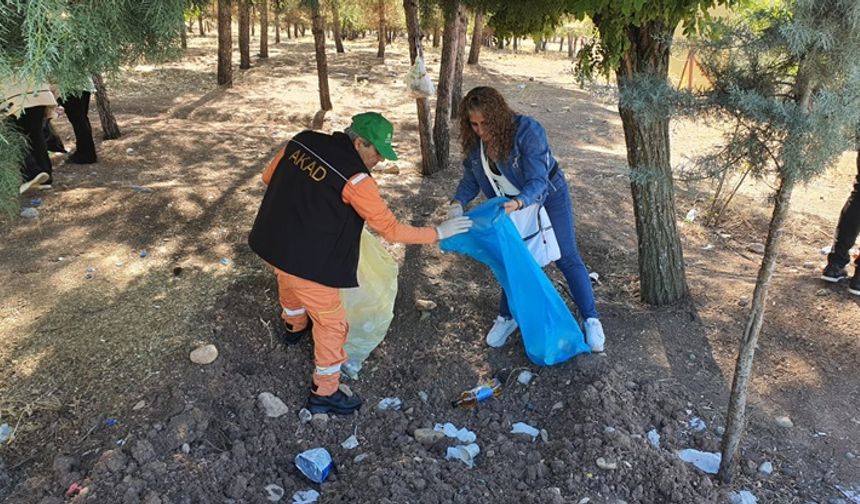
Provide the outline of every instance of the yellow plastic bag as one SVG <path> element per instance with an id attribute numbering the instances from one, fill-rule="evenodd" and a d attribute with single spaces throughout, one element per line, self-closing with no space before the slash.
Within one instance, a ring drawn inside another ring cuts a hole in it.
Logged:
<path id="1" fill-rule="evenodd" d="M 397 292 L 397 283 L 398 267 L 377 238 L 364 229 L 361 237 L 359 262 L 357 274 L 359 287 L 341 290 L 341 297 L 345 308 L 349 329 L 345 350 L 349 359 L 342 368 L 351 378 L 356 379 L 363 362 L 382 341 L 393 318 L 394 305 Z"/>

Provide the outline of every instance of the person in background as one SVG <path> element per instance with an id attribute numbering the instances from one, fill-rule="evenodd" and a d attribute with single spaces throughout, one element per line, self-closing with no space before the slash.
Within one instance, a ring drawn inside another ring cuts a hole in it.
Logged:
<path id="1" fill-rule="evenodd" d="M 475 87 L 463 98 L 459 110 L 460 132 L 464 171 L 454 196 L 447 210 L 448 218 L 463 215 L 463 208 L 481 192 L 489 199 L 496 196 L 493 186 L 497 186 L 509 199 L 505 205 L 507 214 L 534 203 L 542 203 L 547 211 L 559 245 L 561 256 L 555 263 L 566 279 L 576 304 L 584 320 L 586 341 L 594 352 L 604 352 L 605 336 L 596 307 L 589 274 L 577 248 L 572 202 L 564 174 L 552 154 L 544 128 L 534 119 L 528 116 L 515 114 L 498 91 L 491 87 Z M 502 291 L 498 316 L 486 336 L 486 343 L 492 347 L 501 347 L 518 326 L 511 313 L 506 296 Z M 489 170 L 485 170 L 481 155 L 486 155 Z"/>
<path id="2" fill-rule="evenodd" d="M 820 277 L 826 282 L 837 283 L 848 277 L 846 267 L 851 260 L 850 251 L 860 233 L 860 145 L 858 145 L 858 152 L 856 161 L 857 167 L 857 172 L 852 191 L 843 207 L 837 224 L 835 240 L 830 253 L 828 255 L 828 262 Z M 860 255 L 854 260 L 854 274 L 848 285 L 849 293 L 860 296 Z"/>
<path id="3" fill-rule="evenodd" d="M 52 165 L 47 148 L 43 127 L 46 118 L 51 114 L 58 103 L 47 84 L 29 85 L 8 82 L 3 84 L 0 106 L 0 117 L 4 117 L 14 129 L 26 137 L 28 144 L 25 156 L 26 162 L 22 163 L 22 183 L 19 188 L 19 193 L 23 194 L 34 188 L 50 188 L 52 183 Z"/>
<path id="4" fill-rule="evenodd" d="M 59 103 L 63 108 L 74 130 L 76 142 L 75 150 L 67 158 L 67 162 L 78 164 L 90 164 L 98 162 L 92 132 L 92 128 L 88 116 L 91 94 L 96 92 L 94 83 L 90 77 L 86 89 L 78 91 L 74 94 L 70 94 L 60 99 Z"/>
<path id="5" fill-rule="evenodd" d="M 274 268 L 288 343 L 295 342 L 310 331 L 313 340 L 315 370 L 306 407 L 313 413 L 349 414 L 362 406 L 358 395 L 348 396 L 338 389 L 341 366 L 348 359 L 344 349 L 349 327 L 338 289 L 356 287 L 361 232 L 365 223 L 388 241 L 412 244 L 430 244 L 468 230 L 473 222 L 462 216 L 443 222 L 437 227 L 414 227 L 399 223 L 382 198 L 369 171 L 383 159 L 397 160 L 392 144 L 393 125 L 379 113 L 368 112 L 354 116 L 349 128 L 331 135 L 313 131 L 304 131 L 293 137 L 264 170 L 262 178 L 268 186 L 249 237 L 250 248 Z"/>

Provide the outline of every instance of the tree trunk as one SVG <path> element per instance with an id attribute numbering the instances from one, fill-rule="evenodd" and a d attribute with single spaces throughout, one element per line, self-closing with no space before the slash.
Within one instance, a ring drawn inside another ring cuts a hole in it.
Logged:
<path id="1" fill-rule="evenodd" d="M 377 58 L 384 58 L 385 52 L 385 31 L 386 27 L 385 16 L 385 7 L 384 0 L 379 0 L 377 5 L 378 13 L 378 47 Z"/>
<path id="2" fill-rule="evenodd" d="M 513 39 L 513 44 L 512 44 L 514 53 L 515 52 L 518 52 L 518 37 L 514 36 Z"/>
<path id="3" fill-rule="evenodd" d="M 238 39 L 240 54 L 240 69 L 250 69 L 250 0 L 239 0 L 239 35 Z"/>
<path id="4" fill-rule="evenodd" d="M 568 57 L 569 59 L 573 59 L 575 52 L 575 45 L 574 36 L 572 31 L 568 31 Z"/>
<path id="5" fill-rule="evenodd" d="M 300 32 L 302 37 L 304 37 L 306 33 L 306 27 L 303 23 L 301 24 L 300 25 Z"/>
<path id="6" fill-rule="evenodd" d="M 439 27 L 434 25 L 433 27 L 432 38 L 432 47 L 434 48 L 438 48 L 439 46 L 439 42 L 440 36 Z"/>
<path id="7" fill-rule="evenodd" d="M 416 98 L 418 122 L 418 128 L 422 160 L 421 175 L 430 175 L 438 171 L 438 164 L 431 129 L 431 115 L 430 106 L 427 98 Z M 404 0 L 403 4 L 406 17 L 407 32 L 409 41 L 410 61 L 414 64 L 416 59 L 419 55 L 424 56 L 421 41 L 421 36 L 418 19 L 418 0 Z"/>
<path id="8" fill-rule="evenodd" d="M 184 19 L 180 23 L 180 43 L 181 49 L 187 49 L 187 31 Z"/>
<path id="9" fill-rule="evenodd" d="M 470 65 L 475 65 L 478 63 L 482 39 L 483 37 L 483 9 L 478 9 L 475 14 L 474 26 L 469 56 L 467 63 Z"/>
<path id="10" fill-rule="evenodd" d="M 464 64 L 465 62 L 465 48 L 468 19 L 465 5 L 461 4 L 458 10 L 458 38 L 457 36 L 458 45 L 455 66 L 454 78 L 452 88 L 452 95 L 451 118 L 454 119 L 458 116 L 459 105 L 463 95 L 462 90 Z"/>
<path id="11" fill-rule="evenodd" d="M 327 64 L 325 49 L 325 19 L 321 13 L 319 1 L 314 0 L 312 3 L 312 31 L 314 39 L 315 52 L 317 67 L 321 110 L 325 111 L 332 110 L 332 106 L 330 96 L 328 83 Z"/>
<path id="12" fill-rule="evenodd" d="M 259 58 L 268 58 L 268 27 L 269 23 L 268 12 L 268 5 L 267 0 L 259 0 L 260 20 L 260 39 L 259 43 L 260 47 Z"/>
<path id="13" fill-rule="evenodd" d="M 729 402 L 726 430 L 722 440 L 719 476 L 723 482 L 730 483 L 734 472 L 735 458 L 744 426 L 748 384 L 751 379 L 752 367 L 757 342 L 763 323 L 769 284 L 776 265 L 778 251 L 787 217 L 795 181 L 794 177 L 786 173 L 780 173 L 781 184 L 776 194 L 776 199 L 769 228 L 765 251 L 759 271 L 748 318 L 736 364 Z"/>
<path id="14" fill-rule="evenodd" d="M 199 36 L 204 36 L 205 34 L 204 26 L 203 17 L 202 13 L 200 13 L 197 18 L 198 24 L 198 28 Z"/>
<path id="15" fill-rule="evenodd" d="M 255 8 L 253 4 L 251 3 L 255 0 L 247 0 L 250 6 L 250 14 L 249 18 L 250 28 L 250 32 L 251 36 L 255 36 L 255 25 L 254 20 L 256 16 L 255 15 Z"/>
<path id="16" fill-rule="evenodd" d="M 342 40 L 341 23 L 339 15 L 339 0 L 331 0 L 333 35 L 337 53 L 342 54 L 345 52 Z"/>
<path id="17" fill-rule="evenodd" d="M 672 169 L 670 163 L 669 116 L 655 118 L 638 116 L 633 110 L 618 104 L 624 130 L 637 232 L 641 300 L 655 306 L 670 305 L 687 297 L 687 290 L 682 249 L 676 226 Z M 640 79 L 651 78 L 668 83 L 668 68 L 673 26 L 667 26 L 655 20 L 627 30 L 631 46 L 624 54 L 617 73 L 620 93 L 628 92 Z"/>
<path id="18" fill-rule="evenodd" d="M 443 170 L 448 167 L 449 148 L 450 118 L 452 102 L 452 95 L 458 46 L 459 30 L 459 0 L 441 0 L 445 23 L 444 24 L 440 74 L 437 92 L 436 113 L 433 134 L 439 168 Z"/>
<path id="19" fill-rule="evenodd" d="M 103 132 L 102 136 L 103 140 L 110 140 L 120 138 L 121 133 L 112 111 L 110 102 L 102 76 L 99 73 L 92 76 L 96 91 L 95 95 L 97 108 Z"/>
<path id="20" fill-rule="evenodd" d="M 293 27 L 294 29 L 294 38 L 299 38 L 299 28 L 298 23 L 294 23 Z"/>
<path id="21" fill-rule="evenodd" d="M 230 87 L 232 84 L 232 41 L 231 18 L 231 0 L 218 0 L 218 52 L 217 81 L 218 85 Z"/>
<path id="22" fill-rule="evenodd" d="M 563 51 L 564 47 L 564 35 L 562 35 L 559 41 L 559 47 L 558 51 L 561 52 Z"/>
<path id="23" fill-rule="evenodd" d="M 280 44 L 281 41 L 280 32 L 281 15 L 279 2 L 276 0 L 273 6 L 274 10 L 274 15 L 275 37 L 275 44 Z"/>

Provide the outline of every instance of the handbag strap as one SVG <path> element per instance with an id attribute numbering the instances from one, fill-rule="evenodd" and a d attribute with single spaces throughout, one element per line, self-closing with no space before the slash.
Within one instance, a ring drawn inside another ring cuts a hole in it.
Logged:
<path id="1" fill-rule="evenodd" d="M 485 175 L 489 181 L 497 197 L 503 195 L 503 194 L 500 188 L 497 184 L 492 176 L 492 172 L 490 169 L 488 161 L 484 149 L 484 145 L 482 140 L 479 140 L 479 146 L 480 156 Z"/>

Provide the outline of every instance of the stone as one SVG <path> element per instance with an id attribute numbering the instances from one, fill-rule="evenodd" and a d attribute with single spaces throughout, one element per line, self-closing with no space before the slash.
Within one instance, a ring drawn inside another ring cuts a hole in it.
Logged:
<path id="1" fill-rule="evenodd" d="M 750 301 L 749 297 L 747 296 L 741 296 L 738 301 L 738 305 L 742 307 L 744 307 L 748 305 Z"/>
<path id="2" fill-rule="evenodd" d="M 146 401 L 144 400 L 140 400 L 134 405 L 132 409 L 135 411 L 137 411 L 145 407 L 146 405 Z"/>
<path id="3" fill-rule="evenodd" d="M 747 246 L 747 250 L 758 254 L 764 254 L 765 250 L 765 245 L 761 243 L 752 243 L 748 245 Z"/>
<path id="4" fill-rule="evenodd" d="M 272 502 L 277 502 L 281 500 L 285 494 L 285 490 L 281 486 L 274 484 L 270 484 L 263 488 L 266 493 L 266 499 Z"/>
<path id="5" fill-rule="evenodd" d="M 302 408 L 299 412 L 298 416 L 301 422 L 302 423 L 307 423 L 311 421 L 313 416 L 314 415 L 310 413 L 310 411 L 305 408 Z"/>
<path id="6" fill-rule="evenodd" d="M 434 445 L 442 439 L 446 437 L 444 433 L 430 428 L 420 428 L 413 431 L 413 436 L 417 442 L 423 446 L 428 448 Z"/>
<path id="7" fill-rule="evenodd" d="M 415 306 L 417 310 L 422 311 L 431 311 L 437 308 L 437 304 L 431 300 L 420 299 L 415 300 Z"/>
<path id="8" fill-rule="evenodd" d="M 194 364 L 206 365 L 210 364 L 216 360 L 218 356 L 218 351 L 215 345 L 209 344 L 202 345 L 194 349 L 190 354 L 190 359 Z"/>
<path id="9" fill-rule="evenodd" d="M 319 431 L 323 430 L 327 427 L 329 420 L 329 416 L 324 413 L 313 414 L 310 422 L 314 429 Z"/>
<path id="10" fill-rule="evenodd" d="M 354 463 L 359 463 L 369 458 L 369 454 L 363 453 L 358 455 L 353 459 Z"/>
<path id="11" fill-rule="evenodd" d="M 131 449 L 131 456 L 138 464 L 142 466 L 155 459 L 156 455 L 153 445 L 147 440 L 138 440 Z"/>
<path id="12" fill-rule="evenodd" d="M 265 414 L 268 418 L 277 418 L 287 413 L 289 409 L 281 399 L 269 392 L 263 392 L 258 395 L 257 402 L 258 406 Z"/>
<path id="13" fill-rule="evenodd" d="M 765 461 L 758 467 L 758 471 L 764 475 L 768 476 L 772 474 L 773 470 L 773 466 L 771 462 L 767 461 Z"/>
<path id="14" fill-rule="evenodd" d="M 794 425 L 791 419 L 787 416 L 780 416 L 775 418 L 775 423 L 779 426 L 785 428 L 790 428 L 794 426 Z"/>
<path id="15" fill-rule="evenodd" d="M 559 401 L 552 405 L 550 412 L 551 414 L 562 409 L 563 409 L 563 402 Z"/>
<path id="16" fill-rule="evenodd" d="M 608 459 L 603 457 L 599 457 L 596 461 L 598 467 L 604 470 L 613 470 L 617 469 L 617 462 L 611 459 Z"/>

